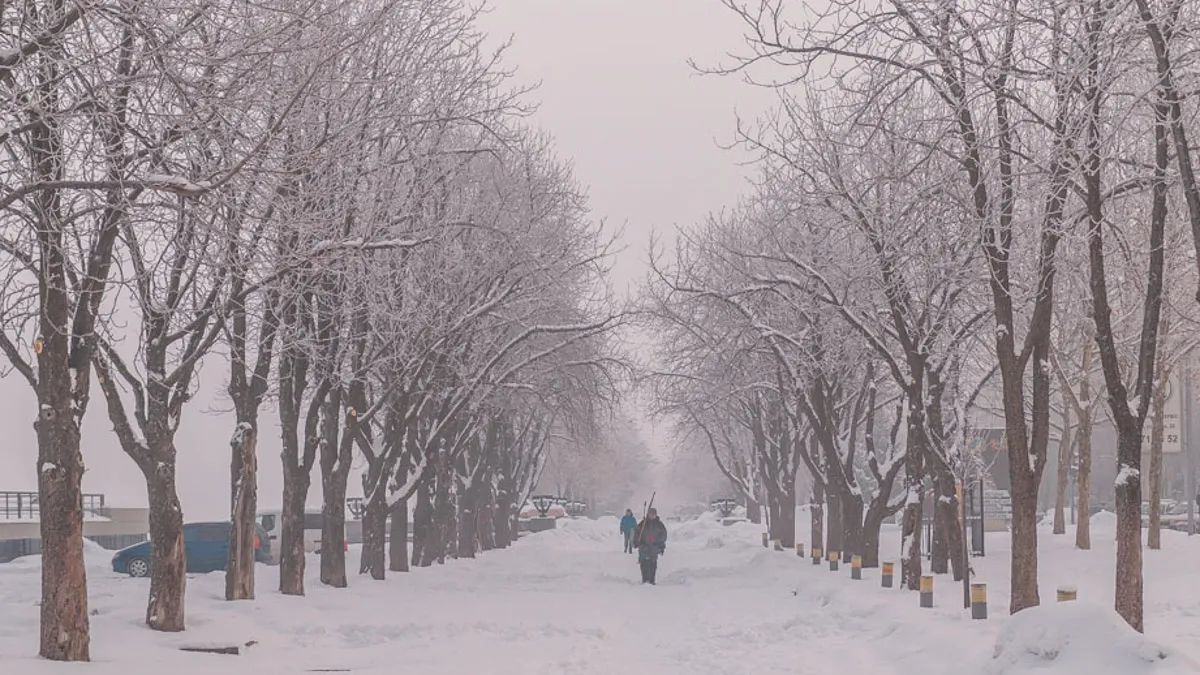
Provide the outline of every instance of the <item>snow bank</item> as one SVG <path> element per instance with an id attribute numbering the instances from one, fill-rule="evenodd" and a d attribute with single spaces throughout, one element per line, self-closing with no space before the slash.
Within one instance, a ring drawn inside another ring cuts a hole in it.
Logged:
<path id="1" fill-rule="evenodd" d="M 1102 510 L 1094 514 L 1090 519 L 1090 529 L 1093 536 L 1099 534 L 1115 536 L 1117 519 L 1114 513 L 1106 510 Z"/>
<path id="2" fill-rule="evenodd" d="M 1031 608 L 1012 616 L 999 634 L 987 672 L 993 675 L 1014 675 L 1037 672 L 1086 673 L 1090 675 L 1123 675 L 1200 673 L 1200 666 L 1185 657 L 1155 643 L 1133 630 L 1111 609 L 1084 602 L 1069 602 Z"/>
<path id="3" fill-rule="evenodd" d="M 89 571 L 101 570 L 106 571 L 111 571 L 111 563 L 114 552 L 103 547 L 91 540 L 84 538 L 83 543 L 83 550 L 85 565 Z M 6 570 L 11 571 L 40 569 L 43 557 L 39 554 L 19 557 L 8 563 Z"/>

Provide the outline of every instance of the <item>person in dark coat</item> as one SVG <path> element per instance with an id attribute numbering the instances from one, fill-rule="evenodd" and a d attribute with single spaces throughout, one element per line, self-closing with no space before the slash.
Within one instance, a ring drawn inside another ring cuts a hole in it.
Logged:
<path id="1" fill-rule="evenodd" d="M 637 520 L 630 509 L 627 509 L 624 515 L 620 521 L 620 532 L 623 536 L 624 542 L 624 553 L 632 553 L 634 549 L 633 542 L 634 531 L 637 526 Z"/>
<path id="2" fill-rule="evenodd" d="M 642 582 L 654 585 L 657 568 L 657 557 L 665 552 L 665 545 L 667 538 L 667 531 L 665 525 L 658 517 L 655 509 L 650 507 L 644 520 L 637 525 L 634 537 L 635 545 L 638 549 L 639 563 L 642 574 Z"/>

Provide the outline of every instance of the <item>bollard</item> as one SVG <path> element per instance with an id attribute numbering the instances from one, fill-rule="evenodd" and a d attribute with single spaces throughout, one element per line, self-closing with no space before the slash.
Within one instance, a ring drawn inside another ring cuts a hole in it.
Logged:
<path id="1" fill-rule="evenodd" d="M 783 551 L 784 549 L 781 540 L 773 540 L 773 549 L 776 551 Z"/>
<path id="2" fill-rule="evenodd" d="M 929 575 L 924 575 L 920 577 L 919 589 L 920 591 L 920 607 L 925 608 L 931 608 L 934 606 L 933 601 L 933 587 L 934 577 Z"/>
<path id="3" fill-rule="evenodd" d="M 881 585 L 885 588 L 892 588 L 893 586 L 894 562 L 883 562 L 882 565 L 881 576 L 882 580 Z"/>
<path id="4" fill-rule="evenodd" d="M 851 559 L 851 578 L 855 580 L 862 580 L 862 560 L 860 555 L 854 554 Z"/>
<path id="5" fill-rule="evenodd" d="M 828 558 L 829 566 L 829 571 L 838 571 L 839 569 L 840 554 L 836 551 L 830 551 Z"/>
<path id="6" fill-rule="evenodd" d="M 1057 590 L 1057 602 L 1069 602 L 1077 600 L 1077 589 L 1073 586 L 1060 586 Z"/>
<path id="7" fill-rule="evenodd" d="M 970 598 L 972 619 L 987 619 L 987 601 L 986 584 L 982 583 L 974 583 L 970 585 Z"/>
<path id="8" fill-rule="evenodd" d="M 803 558 L 804 556 L 804 547 L 803 543 L 796 543 L 796 550 L 797 556 Z"/>
<path id="9" fill-rule="evenodd" d="M 762 545 L 765 549 L 769 546 L 769 534 L 765 532 L 762 535 Z"/>
<path id="10" fill-rule="evenodd" d="M 814 547 L 811 549 L 812 555 L 812 565 L 819 565 L 821 561 L 822 555 L 822 549 L 819 547 Z"/>

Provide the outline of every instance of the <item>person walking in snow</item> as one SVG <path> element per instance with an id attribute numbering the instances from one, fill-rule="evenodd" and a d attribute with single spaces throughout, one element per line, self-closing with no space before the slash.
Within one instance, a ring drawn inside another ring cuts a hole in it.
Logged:
<path id="1" fill-rule="evenodd" d="M 658 517 L 656 509 L 650 508 L 642 522 L 637 525 L 634 536 L 634 543 L 637 548 L 643 583 L 655 584 L 658 556 L 665 552 L 665 545 L 667 538 L 667 531 L 665 525 Z"/>
<path id="2" fill-rule="evenodd" d="M 632 553 L 634 549 L 633 542 L 634 531 L 637 526 L 637 520 L 631 509 L 627 509 L 620 521 L 620 532 L 623 536 L 624 542 L 624 553 Z"/>

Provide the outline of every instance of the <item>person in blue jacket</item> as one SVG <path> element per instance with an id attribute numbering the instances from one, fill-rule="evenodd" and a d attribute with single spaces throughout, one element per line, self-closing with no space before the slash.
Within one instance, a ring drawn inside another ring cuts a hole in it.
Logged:
<path id="1" fill-rule="evenodd" d="M 627 509 L 620 522 L 620 531 L 624 539 L 624 552 L 630 554 L 634 552 L 633 539 L 634 531 L 637 525 L 637 520 L 630 509 Z"/>

